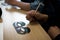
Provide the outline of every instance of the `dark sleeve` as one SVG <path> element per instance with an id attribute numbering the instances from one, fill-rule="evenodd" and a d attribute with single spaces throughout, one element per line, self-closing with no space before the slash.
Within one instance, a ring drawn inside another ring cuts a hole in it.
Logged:
<path id="1" fill-rule="evenodd" d="M 39 4 L 39 3 L 43 3 L 43 0 L 36 0 L 32 3 L 30 3 L 30 9 L 33 10 L 31 9 L 35 10 L 36 10 L 36 9 Z M 42 10 L 43 7 L 42 4 L 41 4 L 38 10 L 39 11 Z M 41 10 L 39 10 L 39 9 L 40 9 Z"/>
<path id="2" fill-rule="evenodd" d="M 60 34 L 57 36 L 56 36 L 54 40 L 60 40 Z"/>
<path id="3" fill-rule="evenodd" d="M 56 10 L 54 6 L 51 2 L 51 1 L 48 0 L 44 2 L 45 5 L 42 12 L 43 13 L 48 15 L 48 19 L 46 23 L 49 25 L 47 26 L 52 26 L 59 22 L 58 18 L 59 20 L 60 18 L 60 14 L 59 16 L 60 13 L 56 12 Z M 58 22 L 57 23 L 57 21 L 58 21 Z"/>
<path id="4" fill-rule="evenodd" d="M 33 1 L 35 2 L 30 3 L 30 8 L 31 10 L 35 10 L 37 7 L 39 3 L 39 1 L 37 0 Z"/>
<path id="5" fill-rule="evenodd" d="M 55 19 L 57 21 L 59 18 L 60 20 L 60 1 L 58 0 L 56 0 L 55 3 L 56 4 L 52 4 L 51 2 L 48 3 L 46 12 L 48 16 L 48 20 L 53 20 L 55 23 Z"/>

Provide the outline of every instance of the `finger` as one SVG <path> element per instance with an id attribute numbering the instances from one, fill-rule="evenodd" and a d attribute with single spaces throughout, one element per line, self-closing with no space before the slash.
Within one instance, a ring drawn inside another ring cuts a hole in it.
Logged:
<path id="1" fill-rule="evenodd" d="M 29 15 L 27 15 L 26 18 L 28 20 L 32 17 Z"/>
<path id="2" fill-rule="evenodd" d="M 27 14 L 26 19 L 30 21 L 34 21 L 34 18 L 28 15 Z"/>
<path id="3" fill-rule="evenodd" d="M 35 13 L 33 12 L 27 12 L 27 14 L 33 17 L 34 15 L 35 17 Z"/>

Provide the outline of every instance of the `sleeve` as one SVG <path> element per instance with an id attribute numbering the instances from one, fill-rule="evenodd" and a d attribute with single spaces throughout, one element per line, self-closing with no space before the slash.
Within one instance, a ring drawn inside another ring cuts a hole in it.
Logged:
<path id="1" fill-rule="evenodd" d="M 48 15 L 48 20 L 53 19 L 55 20 L 60 18 L 60 0 L 57 0 L 55 1 L 55 5 L 53 4 L 53 5 L 50 2 L 49 7 L 48 7 L 49 9 L 46 11 Z M 54 5 L 54 6 L 53 6 Z M 49 10 L 49 11 L 48 11 Z"/>
<path id="2" fill-rule="evenodd" d="M 44 4 L 43 5 L 44 0 L 36 0 L 32 3 L 30 3 L 30 9 L 32 10 L 36 10 L 36 9 L 40 2 L 40 8 L 39 6 L 38 11 L 42 12 L 41 11 L 43 10 Z"/>
<path id="3" fill-rule="evenodd" d="M 39 1 L 37 0 L 33 1 L 35 2 L 30 3 L 30 7 L 31 11 L 33 9 L 34 11 L 37 7 L 39 3 Z"/>
<path id="4" fill-rule="evenodd" d="M 56 21 L 60 21 L 56 19 L 59 19 L 59 13 L 57 13 L 55 8 L 53 4 L 48 0 L 46 1 L 44 2 L 46 2 L 44 8 L 42 12 L 43 14 L 47 14 L 48 15 L 48 19 L 46 23 L 50 26 L 53 26 L 57 23 L 55 22 L 59 23 Z"/>

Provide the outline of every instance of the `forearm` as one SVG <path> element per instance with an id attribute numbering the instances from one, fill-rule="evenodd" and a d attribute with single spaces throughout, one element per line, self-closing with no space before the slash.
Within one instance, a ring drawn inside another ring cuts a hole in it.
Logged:
<path id="1" fill-rule="evenodd" d="M 30 10 L 30 3 L 21 2 L 17 2 L 16 6 L 19 6 L 21 9 L 26 10 Z"/>
<path id="2" fill-rule="evenodd" d="M 38 19 L 37 20 L 47 21 L 48 19 L 48 15 L 37 12 L 38 15 L 36 15 L 34 16 Z"/>
<path id="3" fill-rule="evenodd" d="M 22 9 L 26 10 L 30 10 L 30 3 L 20 2 L 19 2 L 15 0 L 5 0 L 5 2 L 9 4 L 14 6 L 18 6 Z"/>

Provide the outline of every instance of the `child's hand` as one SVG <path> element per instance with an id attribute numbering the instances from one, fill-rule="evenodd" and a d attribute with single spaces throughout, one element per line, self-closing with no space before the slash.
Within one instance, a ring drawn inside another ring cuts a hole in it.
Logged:
<path id="1" fill-rule="evenodd" d="M 26 19 L 27 17 L 27 20 L 31 21 L 29 22 L 35 21 L 33 17 L 28 14 L 27 13 Z"/>
<path id="2" fill-rule="evenodd" d="M 15 0 L 5 0 L 6 3 L 13 5 L 17 4 L 17 1 Z"/>
<path id="3" fill-rule="evenodd" d="M 31 21 L 35 21 L 35 19 L 33 18 L 35 14 L 35 11 L 32 10 L 32 11 L 27 12 L 27 17 L 26 15 L 27 20 Z"/>
<path id="4" fill-rule="evenodd" d="M 36 19 L 42 21 L 46 21 L 48 17 L 48 15 L 37 12 L 34 11 L 36 10 L 32 10 L 28 12 L 27 11 L 27 15 L 26 18 L 30 21 L 34 20 L 34 17 L 36 21 Z"/>

